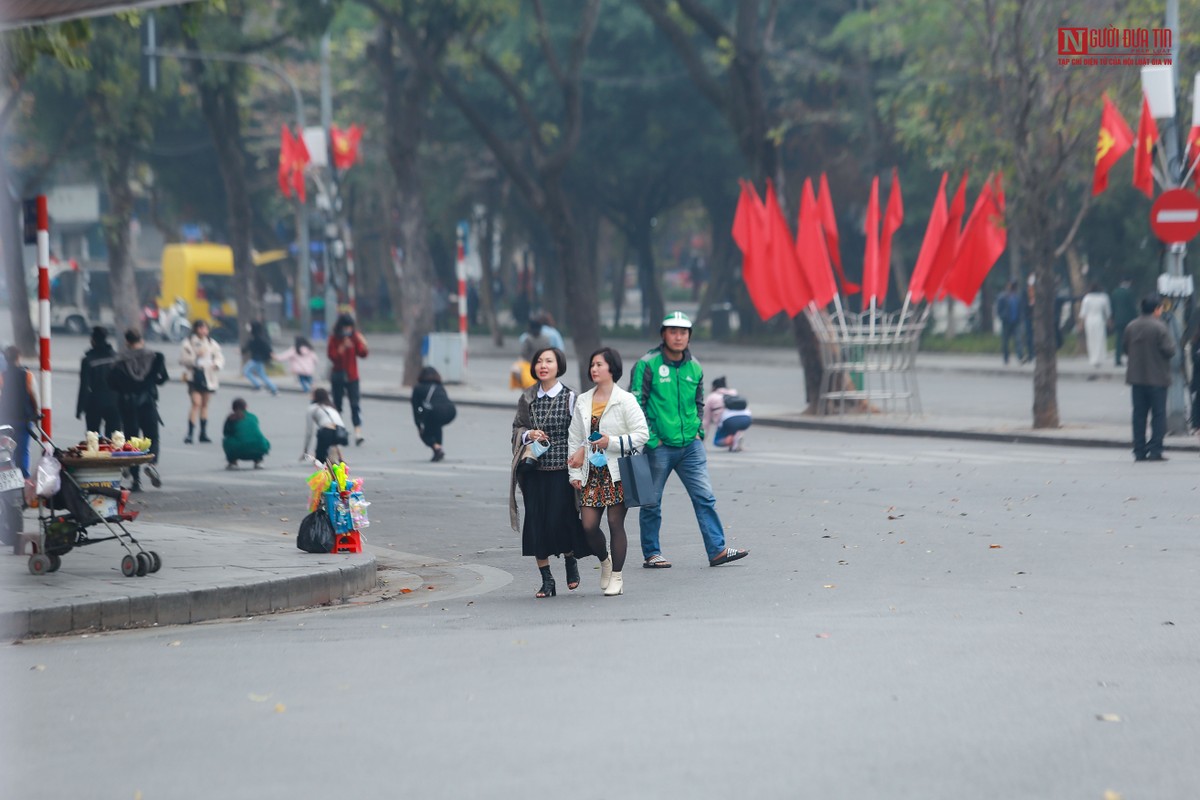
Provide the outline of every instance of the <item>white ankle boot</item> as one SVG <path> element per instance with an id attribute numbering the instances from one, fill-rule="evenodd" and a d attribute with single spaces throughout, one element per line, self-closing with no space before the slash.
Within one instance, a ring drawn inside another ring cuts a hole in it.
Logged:
<path id="1" fill-rule="evenodd" d="M 612 572 L 608 586 L 603 591 L 604 596 L 615 596 L 623 594 L 623 580 L 621 572 Z"/>
<path id="2" fill-rule="evenodd" d="M 609 586 L 613 574 L 611 554 L 604 561 L 600 562 L 600 588 L 605 591 Z"/>

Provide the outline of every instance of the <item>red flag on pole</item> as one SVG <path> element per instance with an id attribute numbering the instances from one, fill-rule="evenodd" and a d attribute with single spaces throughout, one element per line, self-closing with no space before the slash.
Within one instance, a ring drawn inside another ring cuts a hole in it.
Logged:
<path id="1" fill-rule="evenodd" d="M 754 187 L 746 181 L 740 181 L 741 190 L 732 228 L 732 237 L 743 254 L 742 275 L 750 299 L 761 319 L 766 320 L 776 315 L 782 309 L 770 280 L 769 265 L 766 258 L 767 251 L 765 210 Z"/>
<path id="2" fill-rule="evenodd" d="M 860 285 L 852 282 L 848 279 L 844 271 L 840 255 L 840 243 L 835 214 L 826 175 L 821 173 L 817 195 L 817 204 L 820 216 L 821 224 L 830 259 L 845 294 L 852 295 L 860 291 Z"/>
<path id="3" fill-rule="evenodd" d="M 919 254 L 910 281 L 909 290 L 915 303 L 925 298 L 924 286 L 946 224 L 947 212 L 945 193 L 949 173 L 944 173 L 936 195 Z"/>
<path id="4" fill-rule="evenodd" d="M 862 290 L 864 310 L 869 307 L 871 301 L 879 296 L 878 284 L 879 258 L 879 222 L 878 177 L 874 176 L 872 180 L 865 220 L 865 234 L 866 240 L 864 253 Z"/>
<path id="5" fill-rule="evenodd" d="M 1200 158 L 1200 125 L 1194 125 L 1190 130 L 1187 137 L 1186 151 L 1187 155 L 1187 163 L 1184 170 L 1185 175 L 1191 170 L 1191 180 L 1194 187 L 1200 187 L 1200 165 L 1197 163 Z"/>
<path id="6" fill-rule="evenodd" d="M 306 203 L 306 189 L 304 173 L 305 167 L 312 160 L 302 135 L 298 135 L 293 138 L 291 183 L 294 190 L 301 203 Z"/>
<path id="7" fill-rule="evenodd" d="M 1001 175 L 996 175 L 985 183 L 965 227 L 954 265 L 945 282 L 946 292 L 967 305 L 973 302 L 984 280 L 1006 247 L 1007 235 L 1005 224 L 1005 205 Z"/>
<path id="8" fill-rule="evenodd" d="M 1141 191 L 1149 197 L 1153 199 L 1154 187 L 1152 168 L 1153 150 L 1158 139 L 1158 132 L 1156 123 L 1151 113 L 1147 97 L 1143 94 L 1143 102 L 1134 156 L 1133 179 L 1133 186 Z"/>
<path id="9" fill-rule="evenodd" d="M 1101 122 L 1097 140 L 1092 195 L 1097 195 L 1106 189 L 1108 184 L 1108 174 L 1112 167 L 1133 144 L 1133 135 L 1127 123 L 1109 97 L 1105 94 Z"/>
<path id="10" fill-rule="evenodd" d="M 818 306 L 823 307 L 832 301 L 837 293 L 837 287 L 831 267 L 831 260 L 822 221 L 822 213 L 810 179 L 805 179 L 802 190 L 796 245 L 797 256 L 810 290 L 810 297 Z"/>
<path id="11" fill-rule="evenodd" d="M 965 211 L 965 197 L 968 179 L 968 175 L 965 170 L 960 184 L 950 205 L 946 222 L 942 235 L 928 272 L 923 289 L 924 296 L 931 300 L 937 300 L 944 296 L 943 285 L 946 277 L 953 265 L 960 239 L 960 231 L 962 218 Z"/>
<path id="12" fill-rule="evenodd" d="M 903 205 L 901 188 L 898 176 L 898 170 L 894 168 L 888 202 L 883 221 L 883 227 L 879 250 L 878 283 L 880 305 L 886 300 L 887 294 L 890 270 L 891 247 L 893 236 L 903 222 Z"/>
<path id="13" fill-rule="evenodd" d="M 336 168 L 346 170 L 358 160 L 358 147 L 362 134 L 362 129 L 356 124 L 352 124 L 348 130 L 342 131 L 335 125 L 331 125 L 330 132 L 334 164 Z"/>
<path id="14" fill-rule="evenodd" d="M 292 136 L 287 126 L 282 124 L 280 131 L 280 151 L 278 169 L 278 182 L 281 193 L 287 198 L 291 195 L 289 181 L 292 168 L 293 156 Z"/>
<path id="15" fill-rule="evenodd" d="M 802 311 L 812 298 L 813 292 L 802 270 L 797 255 L 793 237 L 780 207 L 772 182 L 768 181 L 765 203 L 769 224 L 770 258 L 776 289 L 787 314 L 793 317 Z"/>

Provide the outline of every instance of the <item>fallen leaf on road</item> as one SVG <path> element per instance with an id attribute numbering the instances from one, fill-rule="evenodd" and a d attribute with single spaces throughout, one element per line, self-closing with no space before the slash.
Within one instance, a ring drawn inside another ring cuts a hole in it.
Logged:
<path id="1" fill-rule="evenodd" d="M 46 667 L 42 664 L 38 664 L 30 668 L 32 672 L 33 671 L 45 671 Z"/>
<path id="2" fill-rule="evenodd" d="M 289 518 L 285 517 L 279 517 L 280 521 L 286 522 L 289 521 Z"/>
<path id="3" fill-rule="evenodd" d="M 401 588 L 399 593 L 405 594 L 412 593 L 413 590 L 408 588 Z"/>
<path id="4" fill-rule="evenodd" d="M 282 703 L 277 703 L 274 708 L 275 713 L 284 713 L 286 710 L 286 706 Z"/>
<path id="5" fill-rule="evenodd" d="M 1121 718 L 1119 715 L 1111 713 L 1096 714 L 1096 719 L 1103 722 L 1121 722 Z"/>
<path id="6" fill-rule="evenodd" d="M 823 585 L 823 588 L 827 589 L 831 589 L 836 588 L 836 585 L 832 584 L 827 584 Z"/>
<path id="7" fill-rule="evenodd" d="M 826 633 L 818 633 L 817 635 L 816 633 L 816 638 L 822 639 L 826 639 L 830 638 L 830 634 Z"/>
<path id="8" fill-rule="evenodd" d="M 271 698 L 272 694 L 259 695 L 261 694 L 250 693 L 247 698 L 253 702 L 265 702 Z"/>
<path id="9" fill-rule="evenodd" d="M 177 647 L 181 646 L 182 642 L 179 640 L 175 640 L 171 642 L 166 646 L 173 647 Z"/>
<path id="10" fill-rule="evenodd" d="M 998 544 L 990 544 L 988 549 L 1002 549 L 1003 546 Z"/>

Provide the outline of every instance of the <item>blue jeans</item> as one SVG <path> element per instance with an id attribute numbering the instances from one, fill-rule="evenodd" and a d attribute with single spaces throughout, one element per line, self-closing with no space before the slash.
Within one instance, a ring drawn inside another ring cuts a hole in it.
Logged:
<path id="1" fill-rule="evenodd" d="M 273 394 L 277 394 L 278 390 L 276 386 L 266 374 L 263 362 L 252 359 L 247 361 L 243 369 L 243 374 L 250 382 L 255 389 L 260 389 L 264 386 Z"/>
<path id="2" fill-rule="evenodd" d="M 690 497 L 709 559 L 713 559 L 725 549 L 723 527 L 715 507 L 715 501 L 707 471 L 707 460 L 703 440 L 696 439 L 683 447 L 660 446 L 647 449 L 655 491 L 660 503 L 641 506 L 639 515 L 643 556 L 647 558 L 661 553 L 659 534 L 661 524 L 661 496 L 670 473 L 674 471 L 679 477 Z"/>
<path id="3" fill-rule="evenodd" d="M 738 432 L 747 430 L 752 424 L 752 416 L 731 416 L 719 424 L 714 435 L 714 446 L 719 447 L 723 447 L 728 445 L 727 437 L 731 436 Z"/>
<path id="4" fill-rule="evenodd" d="M 310 391 L 313 384 L 313 379 L 311 375 L 305 375 L 301 374 L 297 376 L 301 390 L 306 393 Z"/>

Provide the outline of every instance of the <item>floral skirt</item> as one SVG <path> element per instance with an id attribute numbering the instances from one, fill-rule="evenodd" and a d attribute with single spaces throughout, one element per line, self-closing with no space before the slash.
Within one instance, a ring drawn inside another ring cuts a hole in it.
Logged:
<path id="1" fill-rule="evenodd" d="M 582 489 L 581 504 L 586 507 L 603 508 L 624 503 L 623 490 L 620 482 L 613 483 L 608 465 L 598 468 L 593 466 L 589 468 L 588 478 Z"/>

